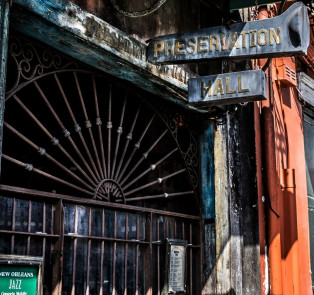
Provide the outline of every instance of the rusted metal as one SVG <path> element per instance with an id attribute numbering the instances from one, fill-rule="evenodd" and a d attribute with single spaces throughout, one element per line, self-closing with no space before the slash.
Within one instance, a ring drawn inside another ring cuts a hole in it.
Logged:
<path id="1" fill-rule="evenodd" d="M 170 63 L 179 63 L 196 60 L 223 59 L 245 59 L 264 57 L 274 57 L 294 55 L 306 55 L 309 44 L 309 21 L 306 6 L 300 2 L 297 2 L 288 9 L 281 15 L 273 18 L 243 23 L 236 23 L 230 27 L 226 26 L 208 28 L 190 32 L 184 33 L 161 36 L 151 39 L 148 48 L 148 60 L 153 63 L 158 63 L 163 64 Z M 301 20 L 296 24 L 295 19 Z"/>
<path id="2" fill-rule="evenodd" d="M 22 107 L 17 109 L 26 119 L 22 127 L 14 116 L 9 116 L 5 126 L 8 137 L 22 145 L 18 148 L 10 149 L 9 143 L 3 157 L 10 168 L 20 166 L 31 170 L 40 176 L 47 187 L 43 189 L 27 188 L 16 178 L 15 185 L 0 184 L 0 190 L 5 194 L 19 195 L 23 198 L 42 203 L 59 203 L 53 208 L 54 224 L 53 232 L 58 234 L 46 233 L 46 205 L 43 205 L 42 233 L 32 233 L 29 228 L 32 221 L 28 220 L 27 232 L 17 232 L 15 226 L 15 211 L 12 217 L 12 226 L 10 230 L 0 232 L 11 238 L 11 252 L 16 251 L 15 237 L 22 237 L 29 241 L 27 251 L 32 252 L 33 236 L 39 242 L 43 255 L 50 256 L 44 251 L 54 249 L 51 256 L 53 263 L 53 295 L 59 295 L 63 292 L 77 293 L 80 287 L 79 279 L 80 274 L 77 268 L 81 265 L 79 247 L 83 241 L 87 253 L 83 266 L 85 274 L 84 281 L 84 293 L 93 295 L 95 288 L 92 260 L 97 257 L 101 266 L 97 281 L 103 282 L 107 280 L 105 269 L 108 248 L 113 259 L 110 271 L 113 275 L 109 278 L 113 293 L 118 292 L 118 272 L 122 266 L 122 293 L 129 292 L 127 282 L 133 279 L 126 268 L 131 267 L 134 275 L 134 294 L 142 294 L 147 287 L 147 294 L 153 294 L 161 289 L 160 282 L 156 282 L 156 278 L 161 277 L 162 267 L 154 265 L 154 274 L 148 272 L 152 263 L 158 263 L 152 253 L 158 253 L 160 263 L 160 245 L 155 243 L 156 224 L 158 224 L 157 240 L 161 236 L 159 229 L 175 238 L 181 238 L 189 223 L 195 223 L 197 228 L 201 217 L 187 213 L 185 204 L 180 204 L 179 208 L 165 210 L 150 208 L 150 202 L 155 203 L 161 197 L 166 205 L 168 198 L 195 198 L 198 180 L 197 137 L 188 124 L 184 126 L 185 116 L 181 115 L 169 108 L 161 108 L 162 115 L 132 89 L 128 89 L 124 92 L 119 90 L 119 84 L 113 80 L 109 82 L 96 74 L 76 69 L 57 69 L 47 61 L 52 70 L 50 74 L 46 67 L 41 73 L 32 70 L 33 63 L 29 64 L 32 75 L 25 78 L 20 72 L 15 85 L 7 94 L 8 111 L 13 110 L 17 104 Z M 101 228 L 99 234 L 93 234 L 94 223 L 93 210 L 101 210 Z M 87 129 L 80 129 L 80 121 L 92 121 L 96 118 L 96 124 Z M 176 185 L 166 186 L 170 189 L 159 189 L 159 183 L 171 178 Z M 26 128 L 30 122 L 35 125 L 40 134 L 28 132 Z M 107 293 L 106 284 L 97 284 L 97 293 L 102 294 Z M 72 221 L 73 233 L 67 232 L 64 218 Z M 25 56 L 12 54 L 17 65 L 23 63 Z M 89 222 L 83 224 L 79 218 L 82 209 Z M 169 169 L 159 169 L 174 160 L 179 162 Z M 48 147 L 49 153 L 43 148 L 47 139 L 56 144 Z M 58 142 L 54 135 L 61 131 L 66 137 Z M 26 100 L 28 90 L 35 93 L 33 100 Z M 28 149 L 22 156 L 14 152 L 24 147 Z M 150 165 L 150 155 L 155 166 L 162 164 L 155 171 Z M 127 197 L 122 187 L 121 182 L 130 189 Z M 119 229 L 122 213 L 125 217 L 123 229 Z M 191 228 L 193 239 L 201 233 Z M 28 164 L 26 158 L 31 155 L 37 158 Z M 180 149 L 180 140 L 184 137 L 185 149 Z M 71 136 L 66 131 L 76 129 L 77 134 Z M 87 84 L 92 98 L 87 97 L 85 89 Z M 53 123 L 45 118 L 46 113 L 54 118 Z M 94 163 L 93 165 L 84 146 L 84 141 Z M 129 213 L 136 215 L 136 224 L 132 221 Z M 79 232 L 79 226 L 85 226 L 86 233 Z M 28 208 L 30 218 L 33 209 L 31 202 Z M 196 253 L 200 245 L 193 241 Z M 74 96 L 71 89 L 76 89 L 79 94 Z M 136 225 L 136 238 L 131 233 Z M 50 94 L 48 85 L 52 86 L 54 93 Z M 144 206 L 126 205 L 133 202 Z M 122 128 L 130 132 L 124 136 Z M 191 274 L 194 285 L 196 274 Z M 181 188 L 181 179 L 187 180 Z M 125 256 L 120 260 L 121 249 Z M 159 178 L 152 183 L 151 172 L 155 179 Z M 101 100 L 97 97 L 101 92 L 103 96 Z M 108 122 L 107 128 L 100 123 Z M 72 207 L 76 209 L 70 212 L 67 208 Z M 36 163 L 36 168 L 32 167 L 31 163 Z M 135 265 L 130 265 L 130 257 Z M 60 186 L 55 190 L 55 183 Z M 32 53 L 35 48 L 31 46 Z M 179 130 L 182 126 L 186 129 Z"/>
<path id="3" fill-rule="evenodd" d="M 74 178 L 76 179 L 84 185 L 91 190 L 93 190 L 93 188 L 75 174 L 51 156 L 42 148 L 41 148 L 34 143 L 10 125 L 8 123 L 4 122 L 4 126 L 8 128 L 11 131 L 18 136 L 24 141 L 34 148 L 36 150 L 42 155 L 46 157 L 55 164 L 57 165 L 65 171 Z"/>
<path id="4" fill-rule="evenodd" d="M 148 173 L 152 171 L 160 164 L 166 159 L 172 155 L 172 154 L 178 150 L 176 147 L 175 149 L 171 151 L 165 156 L 161 159 L 157 161 L 157 162 L 153 164 L 147 169 L 123 187 L 123 190 L 127 189 L 127 188 L 140 179 L 145 175 Z M 127 180 L 129 176 L 134 170 L 132 169 L 128 175 L 121 181 L 121 185 L 123 185 L 126 180 Z M 137 165 L 136 163 L 135 167 Z"/>
<path id="5" fill-rule="evenodd" d="M 91 124 L 89 118 L 87 114 L 86 108 L 79 83 L 76 72 L 74 72 L 75 81 L 76 85 L 78 91 L 81 104 L 85 119 L 85 127 L 88 129 L 94 152 L 97 160 L 99 171 L 100 169 L 101 177 L 100 176 L 93 159 L 85 141 L 82 135 L 82 141 L 86 152 L 94 170 L 98 178 L 98 180 L 102 179 L 104 177 L 102 173 L 101 167 L 98 154 L 96 147 L 95 141 L 91 130 L 92 125 Z"/>
<path id="6" fill-rule="evenodd" d="M 146 126 L 140 137 L 134 146 L 133 150 L 126 163 L 120 174 L 117 179 L 120 181 L 125 172 L 129 165 L 136 151 L 139 149 L 141 142 L 150 126 L 152 122 L 155 117 L 155 113 L 151 118 L 147 125 Z"/>

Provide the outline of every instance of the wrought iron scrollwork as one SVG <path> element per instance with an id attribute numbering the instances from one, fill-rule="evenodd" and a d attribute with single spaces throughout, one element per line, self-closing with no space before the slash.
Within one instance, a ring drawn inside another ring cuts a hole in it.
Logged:
<path id="1" fill-rule="evenodd" d="M 11 69 L 10 73 L 16 76 L 10 78 L 10 83 L 7 87 L 7 95 L 14 93 L 17 87 L 26 82 L 31 82 L 37 78 L 53 71 L 68 69 L 77 69 L 78 67 L 75 62 L 48 49 L 40 46 L 34 46 L 34 44 L 26 41 L 20 37 L 11 36 L 9 42 L 8 54 L 9 60 L 9 66 L 15 68 L 15 70 Z"/>
<path id="2" fill-rule="evenodd" d="M 12 65 L 9 75 L 14 82 L 7 94 L 6 111 L 10 114 L 4 119 L 5 134 L 13 143 L 8 140 L 4 146 L 3 158 L 8 165 L 23 167 L 30 173 L 37 174 L 39 179 L 36 183 L 31 181 L 33 187 L 42 190 L 58 191 L 64 194 L 75 191 L 81 196 L 103 201 L 120 203 L 153 202 L 157 199 L 189 198 L 194 195 L 199 184 L 198 170 L 199 168 L 197 131 L 188 115 L 159 101 L 153 103 L 146 101 L 132 90 L 125 89 L 110 77 L 105 77 L 85 69 L 69 59 L 45 48 L 22 41 L 18 38 L 12 38 L 9 53 Z M 21 148 L 11 149 L 9 144 L 17 146 L 18 141 Z M 20 117 L 14 117 L 18 110 Z M 17 183 L 16 187 L 26 185 Z M 37 133 L 33 132 L 32 128 L 36 129 Z M 24 148 L 29 150 L 24 153 Z"/>

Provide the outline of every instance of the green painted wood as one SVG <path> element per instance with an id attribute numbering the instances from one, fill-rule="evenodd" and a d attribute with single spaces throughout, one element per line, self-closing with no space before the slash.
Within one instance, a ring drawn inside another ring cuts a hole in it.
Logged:
<path id="1" fill-rule="evenodd" d="M 5 98 L 6 75 L 7 57 L 8 40 L 9 20 L 9 0 L 0 1 L 0 44 L 1 48 L 0 53 L 0 156 L 2 153 L 2 145 L 3 125 L 4 104 Z M 0 170 L 1 173 L 1 167 Z"/>
<path id="2" fill-rule="evenodd" d="M 84 62 L 100 70 L 108 73 L 114 76 L 128 81 L 152 93 L 165 98 L 190 110 L 204 112 L 192 106 L 189 106 L 187 100 L 187 82 L 189 75 L 182 67 L 174 66 L 154 66 L 147 62 L 146 55 L 146 45 L 132 38 L 93 15 L 83 11 L 77 6 L 66 1 L 60 0 L 15 0 L 12 8 L 11 19 L 11 26 L 15 29 L 27 35 L 39 40 L 60 51 Z"/>
<path id="3" fill-rule="evenodd" d="M 213 136 L 214 132 L 213 123 L 205 120 L 204 125 L 204 130 L 200 137 L 200 142 L 201 180 L 202 202 L 202 211 L 203 219 L 207 220 L 208 219 L 215 219 L 215 207 L 214 174 L 214 165 L 213 150 L 214 140 Z"/>

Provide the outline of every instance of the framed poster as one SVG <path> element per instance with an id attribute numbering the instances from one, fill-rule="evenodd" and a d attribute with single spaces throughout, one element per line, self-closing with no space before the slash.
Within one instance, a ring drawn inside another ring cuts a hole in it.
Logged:
<path id="1" fill-rule="evenodd" d="M 21 256 L 15 255 L 0 255 L 0 295 L 39 295 L 41 287 L 41 276 L 42 258 L 40 257 Z"/>
<path id="2" fill-rule="evenodd" d="M 187 241 L 183 240 L 165 239 L 163 243 L 163 252 L 164 260 L 161 260 L 164 266 L 164 278 L 163 282 L 162 295 L 171 294 L 186 294 L 186 253 Z"/>

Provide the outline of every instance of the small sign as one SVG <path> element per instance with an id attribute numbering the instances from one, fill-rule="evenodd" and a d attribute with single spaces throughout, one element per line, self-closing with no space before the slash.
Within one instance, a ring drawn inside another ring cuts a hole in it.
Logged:
<path id="1" fill-rule="evenodd" d="M 188 89 L 189 95 L 189 103 L 201 105 L 220 105 L 236 103 L 240 103 L 267 99 L 267 90 L 265 73 L 261 70 L 252 70 L 250 71 L 246 71 L 221 74 L 189 79 Z"/>
<path id="2" fill-rule="evenodd" d="M 276 57 L 294 55 L 306 55 L 310 40 L 309 28 L 310 28 L 307 10 L 306 6 L 301 2 L 297 2 L 290 7 L 281 15 L 273 18 L 243 23 L 237 23 L 229 27 L 225 26 L 213 27 L 185 33 L 174 34 L 156 37 L 150 40 L 148 47 L 148 60 L 153 63 L 159 64 L 174 63 L 184 63 L 196 60 L 223 59 L 246 59 L 266 57 Z"/>
<path id="3" fill-rule="evenodd" d="M 169 288 L 169 292 L 177 293 L 178 292 L 184 292 L 185 288 L 185 284 L 184 280 L 185 276 L 185 251 L 186 247 L 181 245 L 170 245 L 170 255 L 169 276 L 169 280 L 168 284 Z"/>
<path id="4" fill-rule="evenodd" d="M 162 266 L 164 267 L 164 276 L 161 281 L 162 285 L 162 295 L 175 294 L 186 294 L 186 253 L 187 241 L 183 240 L 169 239 L 165 239 L 163 242 L 162 252 L 163 254 L 160 261 Z"/>
<path id="5" fill-rule="evenodd" d="M 21 259 L 19 255 L 17 260 L 15 256 L 10 257 L 6 256 L 7 261 L 1 259 L 0 264 L 0 295 L 35 295 L 40 294 L 39 287 L 41 268 L 41 259 L 30 260 L 30 257 L 22 257 L 26 260 Z"/>

